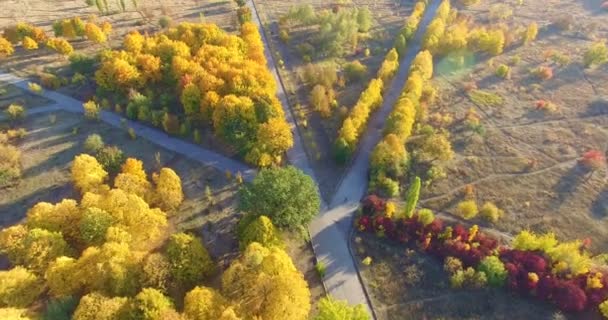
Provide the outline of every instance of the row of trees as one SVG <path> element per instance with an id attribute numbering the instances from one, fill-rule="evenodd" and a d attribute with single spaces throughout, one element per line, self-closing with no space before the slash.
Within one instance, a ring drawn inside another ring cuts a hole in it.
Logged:
<path id="1" fill-rule="evenodd" d="M 293 144 L 290 128 L 284 118 L 283 111 L 276 96 L 276 83 L 266 67 L 263 44 L 256 26 L 251 23 L 243 23 L 240 36 L 228 34 L 215 25 L 183 23 L 162 34 L 147 37 L 132 31 L 123 41 L 124 50 L 103 52 L 101 59 L 101 64 L 94 75 L 102 96 L 109 97 L 119 96 L 118 102 L 127 98 L 127 116 L 144 121 L 151 121 L 155 112 L 161 111 L 173 128 L 184 125 L 190 128 L 213 129 L 215 133 L 232 146 L 250 163 L 261 166 L 266 166 L 281 162 L 281 157 Z M 175 105 L 176 99 L 182 104 Z"/>
<path id="2" fill-rule="evenodd" d="M 93 21 L 85 22 L 78 17 L 70 19 L 66 19 L 54 22 L 53 27 L 56 38 L 49 38 L 42 28 L 38 27 L 22 22 L 17 23 L 16 25 L 4 29 L 3 35 L 0 38 L 0 55 L 9 56 L 14 53 L 14 44 L 21 43 L 23 48 L 27 50 L 34 50 L 43 45 L 53 50 L 62 55 L 68 56 L 73 53 L 74 49 L 67 39 L 73 39 L 77 37 L 85 38 L 95 43 L 105 43 L 107 39 L 112 31 L 112 27 L 110 23 L 105 21 L 98 25 Z"/>
<path id="3" fill-rule="evenodd" d="M 379 70 L 376 78 L 371 80 L 365 91 L 363 91 L 358 101 L 344 121 L 334 145 L 334 152 L 336 160 L 341 163 L 345 163 L 351 156 L 355 149 L 360 136 L 365 129 L 369 118 L 372 112 L 382 104 L 383 99 L 382 94 L 385 87 L 391 80 L 399 69 L 399 59 L 405 51 L 407 41 L 413 37 L 423 15 L 426 5 L 424 1 L 419 1 L 415 6 L 414 10 L 408 19 L 405 27 L 400 31 L 396 41 L 396 47 L 390 50 L 387 54 Z"/>

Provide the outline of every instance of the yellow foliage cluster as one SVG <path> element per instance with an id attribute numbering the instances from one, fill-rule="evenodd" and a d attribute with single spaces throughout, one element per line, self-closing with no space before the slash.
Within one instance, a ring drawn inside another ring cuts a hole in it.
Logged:
<path id="1" fill-rule="evenodd" d="M 392 48 L 387 54 L 378 72 L 377 77 L 382 80 L 386 84 L 393 78 L 397 71 L 399 67 L 399 56 L 396 49 Z"/>
<path id="2" fill-rule="evenodd" d="M 126 36 L 123 43 L 124 50 L 105 52 L 95 76 L 98 85 L 108 92 L 118 92 L 126 96 L 129 89 L 143 90 L 151 87 L 160 94 L 177 95 L 182 105 L 181 113 L 195 126 L 212 125 L 217 135 L 236 148 L 248 162 L 261 166 L 280 163 L 282 154 L 291 147 L 293 143 L 291 131 L 284 118 L 284 114 L 276 95 L 276 84 L 266 65 L 263 42 L 256 26 L 250 23 L 243 23 L 240 36 L 228 34 L 213 24 L 201 24 L 183 23 L 160 34 L 146 37 L 134 31 Z M 167 87 L 164 83 L 175 83 L 177 87 Z M 153 104 L 152 108 L 167 107 Z M 178 128 L 180 119 L 176 119 Z"/>
<path id="3" fill-rule="evenodd" d="M 59 38 L 51 38 L 46 42 L 46 46 L 54 50 L 60 54 L 66 56 L 70 55 L 74 50 L 70 43 L 67 40 Z"/>
<path id="4" fill-rule="evenodd" d="M 38 43 L 33 39 L 28 36 L 25 36 L 22 41 L 22 45 L 24 49 L 29 50 L 34 50 L 38 48 Z"/>
<path id="5" fill-rule="evenodd" d="M 85 26 L 85 34 L 87 38 L 88 39 L 94 42 L 99 44 L 104 43 L 107 41 L 107 37 L 105 32 L 98 26 L 92 22 L 88 22 Z"/>
<path id="6" fill-rule="evenodd" d="M 10 41 L 9 41 L 5 38 L 0 36 L 0 57 L 6 57 L 10 56 L 14 53 L 14 49 L 13 46 Z"/>
<path id="7" fill-rule="evenodd" d="M 17 24 L 8 27 L 4 29 L 3 36 L 5 38 L 12 43 L 16 44 L 21 41 L 23 41 L 25 37 L 29 37 L 37 43 L 44 43 L 47 39 L 47 35 L 41 27 L 37 27 L 33 25 L 23 22 L 18 22 Z"/>
<path id="8" fill-rule="evenodd" d="M 560 243 L 556 238 L 554 233 L 548 233 L 541 235 L 537 235 L 531 231 L 523 230 L 515 238 L 512 243 L 513 249 L 532 251 L 538 250 L 546 253 L 551 260 L 553 268 L 553 272 L 564 274 L 568 276 L 575 276 L 590 272 L 592 262 L 589 253 L 584 250 L 584 246 L 580 240 L 570 242 Z"/>
<path id="9" fill-rule="evenodd" d="M 371 80 L 366 90 L 362 92 L 356 105 L 354 106 L 349 115 L 344 122 L 339 132 L 338 139 L 343 139 L 351 151 L 354 149 L 361 133 L 365 128 L 371 112 L 378 108 L 382 103 L 383 80 L 375 78 Z"/>

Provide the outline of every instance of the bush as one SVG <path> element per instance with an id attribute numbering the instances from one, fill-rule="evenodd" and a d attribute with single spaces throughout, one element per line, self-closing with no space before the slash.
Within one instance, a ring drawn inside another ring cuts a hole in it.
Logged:
<path id="1" fill-rule="evenodd" d="M 450 277 L 450 284 L 452 288 L 481 288 L 486 286 L 488 282 L 485 272 L 478 272 L 470 267 L 464 270 L 459 270 Z"/>
<path id="2" fill-rule="evenodd" d="M 237 9 L 237 16 L 240 23 L 241 24 L 243 24 L 251 21 L 252 17 L 251 9 L 248 7 L 244 6 Z"/>
<path id="3" fill-rule="evenodd" d="M 507 271 L 502 261 L 496 256 L 489 256 L 482 260 L 478 267 L 478 271 L 485 273 L 488 283 L 492 286 L 498 287 L 502 287 L 506 281 L 507 275 Z"/>
<path id="4" fill-rule="evenodd" d="M 162 16 L 161 18 L 160 16 L 158 23 L 160 27 L 164 29 L 170 27 L 172 23 L 172 19 L 170 17 L 166 16 Z"/>
<path id="5" fill-rule="evenodd" d="M 38 48 L 38 44 L 35 40 L 27 36 L 23 38 L 22 43 L 23 48 L 27 50 L 34 50 Z"/>
<path id="6" fill-rule="evenodd" d="M 70 66 L 73 71 L 77 73 L 86 74 L 92 74 L 95 69 L 95 64 L 97 63 L 97 59 L 94 57 L 79 53 L 74 53 L 69 56 Z"/>
<path id="7" fill-rule="evenodd" d="M 85 151 L 90 154 L 94 154 L 96 153 L 105 146 L 104 142 L 100 135 L 98 134 L 90 134 L 85 141 L 83 146 Z"/>
<path id="8" fill-rule="evenodd" d="M 352 82 L 362 80 L 360 79 L 364 78 L 367 73 L 367 66 L 363 65 L 359 60 L 355 60 L 355 61 L 348 63 L 344 66 L 344 71 L 346 76 L 348 80 Z"/>
<path id="9" fill-rule="evenodd" d="M 203 245 L 200 239 L 189 234 L 182 233 L 172 234 L 169 240 L 166 251 L 168 260 L 171 267 L 171 273 L 174 279 L 184 288 L 190 288 L 201 282 L 201 281 L 214 272 L 215 268 L 214 264 L 206 249 Z"/>
<path id="10" fill-rule="evenodd" d="M 10 41 L 9 41 L 5 38 L 1 36 L 0 37 L 0 57 L 6 57 L 11 56 L 14 52 L 14 48 Z"/>
<path id="11" fill-rule="evenodd" d="M 153 174 L 152 178 L 155 184 L 155 201 L 159 206 L 162 209 L 168 212 L 176 210 L 182 202 L 184 197 L 181 183 L 181 179 L 171 168 L 162 168 L 158 174 Z"/>
<path id="12" fill-rule="evenodd" d="M 345 301 L 336 300 L 330 296 L 328 296 L 321 298 L 318 303 L 318 314 L 311 320 L 336 320 L 340 319 L 345 320 L 369 320 L 370 318 L 364 305 L 349 306 Z"/>
<path id="13" fill-rule="evenodd" d="M 89 120 L 99 120 L 100 113 L 100 109 L 96 102 L 92 100 L 89 101 L 83 104 L 84 114 L 85 118 Z"/>
<path id="14" fill-rule="evenodd" d="M 102 166 L 104 170 L 111 174 L 115 174 L 119 172 L 121 167 L 125 161 L 126 157 L 123 153 L 121 149 L 116 146 L 105 146 L 98 151 L 95 157 Z"/>
<path id="15" fill-rule="evenodd" d="M 67 40 L 59 38 L 52 38 L 47 41 L 46 46 L 52 49 L 58 53 L 65 56 L 69 56 L 74 50 L 70 43 Z"/>
<path id="16" fill-rule="evenodd" d="M 510 67 L 504 64 L 502 64 L 497 68 L 496 72 L 496 76 L 497 76 L 504 79 L 508 78 L 510 75 Z"/>
<path id="17" fill-rule="evenodd" d="M 424 226 L 426 226 L 432 223 L 435 219 L 434 215 L 432 210 L 428 209 L 420 209 L 418 212 L 418 221 Z"/>
<path id="18" fill-rule="evenodd" d="M 588 68 L 594 65 L 601 65 L 608 62 L 608 48 L 604 42 L 596 42 L 588 48 L 584 55 L 583 60 L 584 65 Z"/>
<path id="19" fill-rule="evenodd" d="M 552 78 L 553 78 L 553 70 L 551 67 L 545 66 L 541 66 L 534 70 L 534 72 L 535 76 L 542 80 L 548 80 Z"/>
<path id="20" fill-rule="evenodd" d="M 467 200 L 459 203 L 456 210 L 456 214 L 467 220 L 476 217 L 478 213 L 478 209 L 476 204 L 474 200 Z"/>
<path id="21" fill-rule="evenodd" d="M 27 307 L 43 292 L 43 285 L 36 275 L 22 267 L 18 266 L 8 271 L 0 271 L 0 304 L 4 307 Z"/>
<path id="22" fill-rule="evenodd" d="M 471 90 L 468 94 L 471 101 L 478 105 L 488 107 L 493 107 L 500 106 L 504 104 L 504 98 L 494 93 L 481 90 Z"/>
<path id="23" fill-rule="evenodd" d="M 484 203 L 484 204 L 479 212 L 481 216 L 487 220 L 492 223 L 496 223 L 503 215 L 503 211 L 499 209 L 496 205 L 490 202 L 489 202 Z"/>
<path id="24" fill-rule="evenodd" d="M 308 224 L 314 216 L 318 214 L 320 207 L 320 199 L 318 189 L 311 177 L 294 167 L 290 166 L 285 168 L 263 169 L 254 179 L 252 183 L 244 186 L 240 191 L 239 209 L 256 216 L 267 215 L 277 226 L 281 227 L 297 229 Z"/>
<path id="25" fill-rule="evenodd" d="M 16 104 L 11 104 L 5 111 L 5 112 L 9 119 L 13 121 L 20 120 L 24 118 L 26 114 L 26 111 L 24 107 L 20 105 Z"/>

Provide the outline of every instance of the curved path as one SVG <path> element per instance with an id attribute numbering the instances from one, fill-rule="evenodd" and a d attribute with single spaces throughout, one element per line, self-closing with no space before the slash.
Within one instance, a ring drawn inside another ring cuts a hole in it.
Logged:
<path id="1" fill-rule="evenodd" d="M 133 128 L 137 135 L 159 146 L 172 151 L 199 162 L 204 165 L 213 167 L 223 171 L 229 171 L 233 173 L 241 172 L 245 180 L 252 180 L 256 173 L 256 170 L 239 162 L 199 146 L 180 139 L 171 137 L 162 131 L 147 126 L 140 123 L 128 120 L 114 113 L 106 111 L 101 111 L 100 120 L 116 128 L 124 128 L 124 120 L 129 128 Z M 51 90 L 44 90 L 40 95 L 46 98 L 54 101 L 54 103 L 41 107 L 26 110 L 28 115 L 52 112 L 63 111 L 83 114 L 83 102 L 77 100 L 73 98 Z M 0 71 L 0 81 L 14 85 L 19 88 L 28 91 L 28 81 L 14 75 Z"/>

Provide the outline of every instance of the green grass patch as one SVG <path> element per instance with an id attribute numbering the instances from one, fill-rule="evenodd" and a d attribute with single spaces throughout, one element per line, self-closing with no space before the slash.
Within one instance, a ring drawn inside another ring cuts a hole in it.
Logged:
<path id="1" fill-rule="evenodd" d="M 504 98 L 497 94 L 481 90 L 473 90 L 468 93 L 470 100 L 477 105 L 489 107 L 500 106 L 504 104 Z"/>

